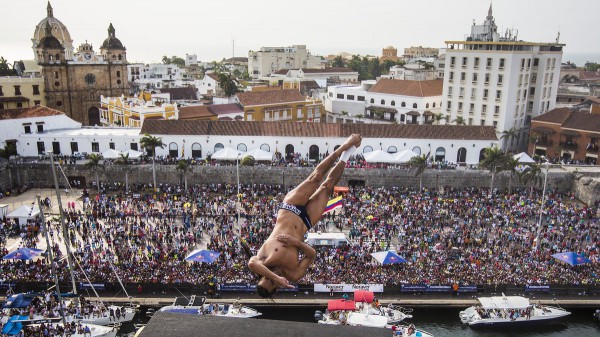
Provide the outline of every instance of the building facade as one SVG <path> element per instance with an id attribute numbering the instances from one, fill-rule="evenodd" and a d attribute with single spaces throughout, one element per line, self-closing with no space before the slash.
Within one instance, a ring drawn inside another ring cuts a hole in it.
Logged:
<path id="1" fill-rule="evenodd" d="M 107 97 L 101 96 L 100 119 L 102 126 L 122 126 L 138 128 L 142 126 L 145 119 L 178 119 L 178 108 L 176 104 L 170 103 L 170 96 L 168 93 L 160 94 L 152 94 L 148 92 L 141 92 L 138 97 L 127 97 L 123 96 L 117 97 Z"/>
<path id="2" fill-rule="evenodd" d="M 412 47 L 404 48 L 404 57 L 408 59 L 418 58 L 423 57 L 437 57 L 439 50 L 438 48 L 433 48 L 418 46 L 410 46 Z"/>
<path id="3" fill-rule="evenodd" d="M 277 121 L 310 122 L 319 123 L 325 121 L 325 111 L 323 105 L 320 100 L 305 98 L 300 94 L 299 90 L 293 89 L 278 89 L 259 91 L 250 91 L 236 94 L 236 99 L 244 111 L 244 121 Z"/>
<path id="4" fill-rule="evenodd" d="M 388 46 L 382 49 L 382 55 L 379 59 L 380 62 L 389 61 L 398 62 L 400 59 L 397 54 L 397 49 L 392 46 Z"/>
<path id="5" fill-rule="evenodd" d="M 24 77 L 10 76 L 8 77 L 0 77 L 0 110 L 5 109 L 29 108 L 38 105 L 46 105 L 44 90 L 44 79 L 41 77 Z"/>
<path id="6" fill-rule="evenodd" d="M 306 45 L 294 45 L 290 47 L 264 47 L 257 51 L 249 51 L 248 56 L 248 73 L 252 78 L 257 79 L 268 75 L 282 69 L 317 68 L 324 68 L 325 64 L 321 57 L 313 55 L 307 50 Z"/>
<path id="7" fill-rule="evenodd" d="M 444 78 L 443 107 L 442 111 L 449 120 L 461 119 L 469 125 L 493 125 L 499 134 L 513 130 L 517 131 L 516 137 L 502 139 L 501 148 L 519 151 L 526 149 L 531 118 L 553 109 L 555 107 L 563 45 L 558 43 L 545 43 L 525 42 L 518 40 L 517 35 L 509 31 L 501 37 L 496 28 L 491 6 L 485 21 L 482 25 L 472 25 L 471 34 L 466 41 L 447 41 Z"/>
<path id="8" fill-rule="evenodd" d="M 127 78 L 127 68 L 126 49 L 116 36 L 114 27 L 110 24 L 108 30 L 108 36 L 100 47 L 100 52 L 96 53 L 91 44 L 83 43 L 73 55 L 70 37 L 64 25 L 56 23 L 51 6 L 48 3 L 48 17 L 42 20 L 35 30 L 33 41 L 35 58 L 40 66 L 44 82 L 46 101 L 48 107 L 62 111 L 70 117 L 86 125 L 100 125 L 100 119 L 99 108 L 101 95 L 112 97 L 124 95 L 128 95 L 130 90 Z M 55 37 L 57 29 L 61 31 L 61 39 Z"/>

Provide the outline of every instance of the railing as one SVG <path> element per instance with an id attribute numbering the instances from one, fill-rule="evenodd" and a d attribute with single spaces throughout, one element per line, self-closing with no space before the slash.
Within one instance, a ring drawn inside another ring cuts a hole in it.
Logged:
<path id="1" fill-rule="evenodd" d="M 536 144 L 539 146 L 552 146 L 553 143 L 551 139 L 547 139 L 545 140 L 539 139 Z"/>
<path id="2" fill-rule="evenodd" d="M 598 153 L 599 147 L 597 144 L 595 145 L 590 145 L 586 148 L 586 152 L 591 153 Z"/>
<path id="3" fill-rule="evenodd" d="M 577 149 L 578 144 L 574 142 L 560 142 L 559 145 L 563 147 L 565 149 Z"/>

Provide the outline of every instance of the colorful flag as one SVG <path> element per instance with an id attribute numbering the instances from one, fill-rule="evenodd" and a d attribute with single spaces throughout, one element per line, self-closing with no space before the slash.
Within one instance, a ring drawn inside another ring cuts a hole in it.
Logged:
<path id="1" fill-rule="evenodd" d="M 323 214 L 325 214 L 332 211 L 337 208 L 341 208 L 342 206 L 342 196 L 339 196 L 339 197 L 329 200 Z"/>

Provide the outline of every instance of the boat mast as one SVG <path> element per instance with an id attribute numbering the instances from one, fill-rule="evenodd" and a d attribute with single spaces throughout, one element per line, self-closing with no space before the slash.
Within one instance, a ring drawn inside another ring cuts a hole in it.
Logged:
<path id="1" fill-rule="evenodd" d="M 59 210 L 61 226 L 67 252 L 67 257 L 68 265 L 71 277 L 72 285 L 72 292 L 77 295 L 77 292 L 74 274 L 72 257 L 71 253 L 69 236 L 67 231 L 67 227 L 65 223 L 65 219 L 60 193 L 59 185 L 55 166 L 54 161 L 53 153 L 49 152 L 50 156 L 52 172 L 54 181 L 57 198 Z"/>
<path id="2" fill-rule="evenodd" d="M 44 214 L 41 202 L 40 195 L 36 196 L 38 206 L 40 213 L 42 227 L 44 228 L 47 246 L 48 259 L 51 266 L 51 270 L 54 280 L 59 303 L 61 318 L 62 316 L 63 327 L 66 327 L 66 322 L 61 294 L 60 289 L 59 283 L 58 276 L 55 269 L 54 260 L 52 249 L 50 242 L 47 223 L 45 223 Z"/>

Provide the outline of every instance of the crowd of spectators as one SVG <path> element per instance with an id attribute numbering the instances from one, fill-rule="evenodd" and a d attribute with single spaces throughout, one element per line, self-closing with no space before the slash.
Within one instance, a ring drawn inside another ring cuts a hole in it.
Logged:
<path id="1" fill-rule="evenodd" d="M 505 193 L 475 188 L 428 190 L 424 189 L 353 187 L 344 196 L 344 207 L 336 214 L 327 214 L 317 226 L 318 230 L 345 231 L 351 239 L 351 244 L 340 247 L 317 247 L 317 257 L 301 282 L 305 284 L 319 283 L 446 284 L 456 283 L 476 285 L 499 284 L 600 284 L 600 224 L 598 220 L 598 205 L 586 206 L 574 200 L 573 195 L 549 191 L 544 205 L 539 249 L 534 248 L 540 210 L 541 191 L 526 189 Z M 92 282 L 116 282 L 115 270 L 124 283 L 195 284 L 253 282 L 257 277 L 247 269 L 248 254 L 241 248 L 240 240 L 246 241 L 254 253 L 273 229 L 277 208 L 287 191 L 281 185 L 241 184 L 238 223 L 237 186 L 220 184 L 190 186 L 187 191 L 180 185 L 160 185 L 160 192 L 152 192 L 147 185 L 131 185 L 132 192 L 127 195 L 118 189 L 92 196 L 84 195 L 79 202 L 66 204 L 69 240 L 80 267 L 75 268 L 76 278 L 83 281 L 86 275 Z M 0 260 L 0 282 L 52 281 L 49 266 L 39 259 L 32 261 Z M 43 239 L 39 223 L 20 228 L 8 221 L 0 225 L 0 237 L 22 238 L 22 246 L 38 247 Z M 201 245 L 222 253 L 214 264 L 186 262 L 184 257 Z M 409 261 L 403 264 L 382 266 L 369 255 L 373 252 L 392 248 Z M 582 252 L 592 263 L 574 267 L 555 260 L 550 255 L 564 251 Z M 60 257 L 64 252 L 64 243 L 57 221 L 49 226 L 53 251 Z M 57 262 L 61 280 L 70 280 L 66 258 Z M 7 254 L 8 250 L 0 248 L 1 255 Z"/>

